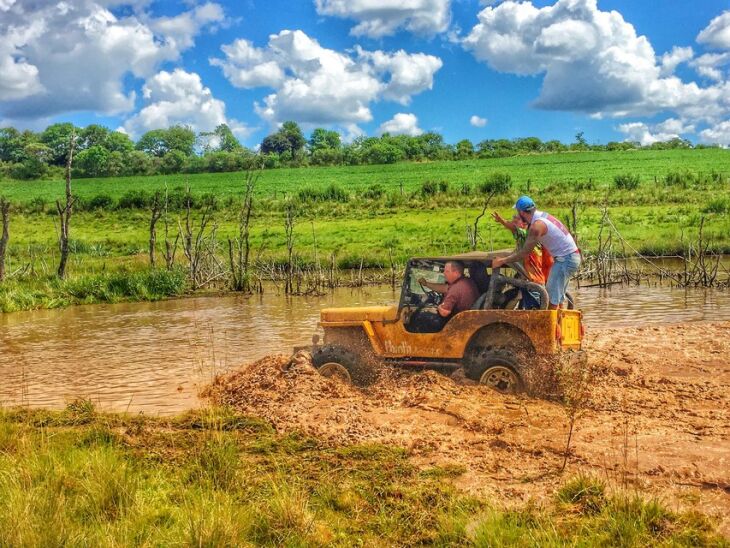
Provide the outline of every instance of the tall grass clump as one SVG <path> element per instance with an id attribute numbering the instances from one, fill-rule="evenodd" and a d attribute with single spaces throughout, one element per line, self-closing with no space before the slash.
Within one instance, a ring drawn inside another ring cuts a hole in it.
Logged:
<path id="1" fill-rule="evenodd" d="M 496 172 L 491 174 L 483 181 L 477 185 L 478 193 L 490 195 L 500 195 L 508 193 L 512 187 L 512 178 L 510 174 L 505 172 Z"/>
<path id="2" fill-rule="evenodd" d="M 716 198 L 711 200 L 707 203 L 703 209 L 703 213 L 716 214 L 720 215 L 730 213 L 730 198 Z"/>
<path id="3" fill-rule="evenodd" d="M 187 275 L 180 267 L 171 270 L 151 269 L 133 272 L 124 271 L 87 275 L 61 280 L 54 276 L 36 277 L 31 280 L 14 279 L 0 285 L 0 310 L 7 312 L 21 310 L 45 308 L 55 308 L 78 304 L 87 304 L 133 300 L 138 301 L 155 301 L 184 294 L 188 289 Z"/>
<path id="4" fill-rule="evenodd" d="M 376 183 L 366 188 L 361 194 L 362 198 L 366 199 L 375 200 L 379 199 L 384 196 L 386 192 L 384 186 Z"/>
<path id="5" fill-rule="evenodd" d="M 233 438 L 222 436 L 214 436 L 203 444 L 196 452 L 191 473 L 194 478 L 198 480 L 209 481 L 214 489 L 226 490 L 235 486 L 239 464 L 239 455 L 238 446 Z"/>
<path id="6" fill-rule="evenodd" d="M 614 177 L 613 184 L 614 188 L 618 190 L 635 190 L 639 187 L 640 183 L 640 177 L 635 174 L 619 174 Z"/>
<path id="7" fill-rule="evenodd" d="M 349 201 L 349 195 L 344 189 L 333 183 L 322 189 L 318 189 L 313 187 L 306 187 L 299 190 L 297 194 L 299 201 L 304 202 L 336 202 L 345 203 Z"/>
<path id="8" fill-rule="evenodd" d="M 121 272 L 83 277 L 68 281 L 62 291 L 74 302 L 88 303 L 103 302 L 116 302 L 129 299 L 134 300 L 152 301 L 182 294 L 185 290 L 187 282 L 185 273 L 180 269 L 167 270 L 157 269 L 151 269 L 139 272 Z"/>
<path id="9" fill-rule="evenodd" d="M 424 197 L 433 196 L 437 194 L 442 194 L 448 192 L 449 186 L 448 181 L 443 180 L 439 181 L 433 180 L 425 180 L 421 185 L 420 190 L 420 194 Z"/>
<path id="10" fill-rule="evenodd" d="M 695 182 L 695 177 L 690 171 L 686 170 L 682 171 L 672 171 L 666 174 L 663 180 L 664 185 L 668 187 L 678 187 L 686 190 L 689 187 Z"/>
<path id="11" fill-rule="evenodd" d="M 600 479 L 584 475 L 580 475 L 565 483 L 558 491 L 557 496 L 558 500 L 564 503 L 572 505 L 577 508 L 580 513 L 587 514 L 593 514 L 601 511 L 606 503 L 606 486 Z"/>

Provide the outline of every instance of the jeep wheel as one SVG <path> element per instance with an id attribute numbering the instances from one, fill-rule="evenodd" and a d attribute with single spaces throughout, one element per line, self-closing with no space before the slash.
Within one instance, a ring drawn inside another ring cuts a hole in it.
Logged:
<path id="1" fill-rule="evenodd" d="M 323 376 L 329 378 L 337 378 L 342 381 L 352 385 L 352 378 L 347 368 L 340 364 L 335 362 L 328 362 L 318 367 L 318 372 Z"/>
<path id="2" fill-rule="evenodd" d="M 376 379 L 377 374 L 374 367 L 367 358 L 344 347 L 333 345 L 326 345 L 317 349 L 313 354 L 312 360 L 313 364 L 324 377 L 336 377 L 360 387 L 370 386 Z"/>
<path id="3" fill-rule="evenodd" d="M 465 364 L 464 369 L 467 377 L 504 394 L 513 394 L 523 391 L 523 383 L 518 372 L 520 368 L 518 360 L 512 353 L 505 351 L 482 351 L 469 358 Z"/>

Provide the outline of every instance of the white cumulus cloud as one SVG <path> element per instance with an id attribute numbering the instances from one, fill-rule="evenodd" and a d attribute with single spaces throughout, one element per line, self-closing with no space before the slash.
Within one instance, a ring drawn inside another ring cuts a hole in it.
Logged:
<path id="1" fill-rule="evenodd" d="M 720 49 L 730 48 L 730 9 L 711 20 L 707 27 L 700 32 L 697 37 L 697 42 L 712 47 Z"/>
<path id="2" fill-rule="evenodd" d="M 12 119 L 38 119 L 66 112 L 79 110 L 115 114 L 133 109 L 136 96 L 123 85 L 126 76 L 146 78 L 155 73 L 162 62 L 178 60 L 182 51 L 192 46 L 196 35 L 212 24 L 223 22 L 223 12 L 218 4 L 208 3 L 173 17 L 155 18 L 144 11 L 144 7 L 133 1 L 105 1 L 53 2 L 49 0 L 26 2 L 5 0 L 0 11 L 0 92 L 0 114 Z M 128 15 L 116 15 L 108 9 L 111 4 L 122 9 L 118 12 Z"/>
<path id="3" fill-rule="evenodd" d="M 167 128 L 174 125 L 186 125 L 197 131 L 212 131 L 217 125 L 226 123 L 241 136 L 245 136 L 249 129 L 234 120 L 227 120 L 225 112 L 226 108 L 223 102 L 213 97 L 211 90 L 204 86 L 198 74 L 187 72 L 181 69 L 176 69 L 172 72 L 162 71 L 147 80 L 143 88 L 143 94 L 147 104 L 136 114 L 127 120 L 124 125 L 125 132 L 137 138 L 146 131 L 154 129 Z"/>
<path id="4" fill-rule="evenodd" d="M 392 135 L 402 135 L 417 136 L 423 133 L 422 129 L 418 127 L 418 120 L 415 114 L 409 113 L 396 113 L 392 119 L 385 122 L 379 127 L 378 132 L 381 135 L 385 133 L 388 133 Z"/>
<path id="5" fill-rule="evenodd" d="M 542 109 L 584 112 L 596 117 L 638 115 L 644 116 L 663 111 L 673 111 L 681 118 L 715 120 L 730 110 L 730 99 L 726 82 L 702 88 L 694 82 L 685 83 L 671 72 L 678 64 L 689 59 L 690 49 L 674 49 L 658 61 L 654 50 L 646 37 L 638 35 L 632 25 L 625 20 L 618 11 L 599 11 L 596 0 L 559 0 L 554 4 L 539 9 L 530 2 L 505 1 L 495 7 L 487 7 L 478 14 L 479 22 L 462 42 L 477 58 L 499 71 L 523 75 L 544 75 L 541 92 L 533 104 Z"/>
<path id="6" fill-rule="evenodd" d="M 318 41 L 299 30 L 285 30 L 270 36 L 266 47 L 260 48 L 245 40 L 238 40 L 221 48 L 226 57 L 210 59 L 212 64 L 221 68 L 224 74 L 234 86 L 242 88 L 269 87 L 275 91 L 253 106 L 259 116 L 273 125 L 290 119 L 308 125 L 340 125 L 353 134 L 353 125 L 372 121 L 371 103 L 383 99 L 407 105 L 412 96 L 432 88 L 435 73 L 443 66 L 440 58 L 419 53 L 368 51 L 356 46 L 354 53 L 341 52 L 321 46 Z"/>
<path id="7" fill-rule="evenodd" d="M 722 68 L 730 63 L 730 51 L 723 53 L 707 53 L 700 56 L 691 62 L 691 64 L 699 75 L 714 81 L 719 82 L 723 81 L 727 77 Z"/>
<path id="8" fill-rule="evenodd" d="M 475 127 L 481 128 L 486 126 L 488 122 L 487 118 L 480 117 L 477 115 L 472 115 L 470 118 L 470 124 Z"/>
<path id="9" fill-rule="evenodd" d="M 694 133 L 695 129 L 694 125 L 687 125 L 682 121 L 678 119 L 670 118 L 658 124 L 651 125 L 641 122 L 632 122 L 619 125 L 618 130 L 626 135 L 626 140 L 639 142 L 643 146 L 650 145 L 657 142 L 663 142 L 678 138 L 683 134 Z"/>
<path id="10" fill-rule="evenodd" d="M 661 58 L 661 76 L 667 76 L 673 74 L 676 68 L 681 64 L 690 61 L 695 56 L 692 47 L 679 47 L 675 46 L 671 51 L 664 54 Z"/>
<path id="11" fill-rule="evenodd" d="M 389 79 L 383 92 L 383 98 L 406 105 L 410 103 L 411 96 L 419 93 L 427 89 L 432 89 L 434 74 L 444 65 L 438 57 L 421 53 L 410 54 L 402 50 L 392 53 L 386 53 L 382 51 L 369 52 L 358 47 L 356 50 L 361 61 L 368 61 L 379 75 L 388 74 Z"/>
<path id="12" fill-rule="evenodd" d="M 188 49 L 194 45 L 194 39 L 201 28 L 207 25 L 218 24 L 225 21 L 225 15 L 223 9 L 219 4 L 208 2 L 189 11 L 170 17 L 162 17 L 150 20 L 150 26 L 155 33 L 164 37 L 174 47 L 180 50 Z"/>
<path id="13" fill-rule="evenodd" d="M 367 36 L 376 38 L 393 34 L 400 28 L 419 34 L 435 34 L 445 31 L 448 27 L 450 20 L 450 0 L 315 0 L 315 4 L 318 14 L 355 20 L 359 23 L 351 29 L 351 34 L 355 36 Z"/>
<path id="14" fill-rule="evenodd" d="M 211 64 L 219 67 L 223 70 L 224 74 L 233 85 L 240 88 L 273 87 L 279 86 L 285 79 L 284 71 L 268 52 L 254 46 L 249 40 L 239 39 L 230 44 L 221 47 L 226 56 L 226 61 L 216 58 L 210 60 Z"/>
<path id="15" fill-rule="evenodd" d="M 722 145 L 724 147 L 730 147 L 730 119 L 718 123 L 711 127 L 702 130 L 699 134 L 700 139 L 705 143 Z"/>

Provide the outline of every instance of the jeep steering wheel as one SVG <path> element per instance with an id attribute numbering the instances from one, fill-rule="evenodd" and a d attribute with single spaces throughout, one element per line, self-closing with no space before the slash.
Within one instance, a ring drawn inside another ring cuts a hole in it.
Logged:
<path id="1" fill-rule="evenodd" d="M 424 308 L 428 306 L 437 306 L 441 304 L 442 298 L 441 294 L 425 286 L 419 282 L 419 284 L 422 289 L 424 293 L 424 298 L 421 303 L 416 309 L 419 310 Z"/>

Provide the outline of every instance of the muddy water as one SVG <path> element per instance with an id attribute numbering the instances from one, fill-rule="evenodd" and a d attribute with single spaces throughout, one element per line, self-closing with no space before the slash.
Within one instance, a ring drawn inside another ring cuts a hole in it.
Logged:
<path id="1" fill-rule="evenodd" d="M 197 393 L 201 385 L 208 383 L 215 374 L 271 353 L 287 352 L 294 345 L 307 343 L 315 331 L 320 308 L 327 306 L 357 306 L 393 302 L 398 298 L 388 286 L 360 290 L 340 289 L 328 296 L 287 298 L 273 292 L 246 298 L 238 296 L 206 297 L 152 303 L 82 306 L 62 310 L 25 312 L 0 315 L 0 404 L 56 408 L 79 396 L 91 398 L 102 410 L 141 412 L 153 415 L 174 413 L 198 405 Z M 730 319 L 730 291 L 708 290 L 678 290 L 665 287 L 615 287 L 611 289 L 586 288 L 576 291 L 588 328 L 618 325 L 641 325 L 654 322 L 674 322 Z"/>

